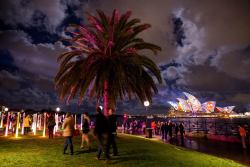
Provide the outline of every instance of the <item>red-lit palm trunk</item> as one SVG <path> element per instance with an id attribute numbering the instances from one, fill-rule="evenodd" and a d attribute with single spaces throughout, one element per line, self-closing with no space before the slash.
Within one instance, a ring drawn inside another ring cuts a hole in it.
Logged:
<path id="1" fill-rule="evenodd" d="M 108 82 L 106 79 L 104 82 L 104 95 L 103 93 L 104 101 L 104 115 L 107 116 L 108 116 Z"/>

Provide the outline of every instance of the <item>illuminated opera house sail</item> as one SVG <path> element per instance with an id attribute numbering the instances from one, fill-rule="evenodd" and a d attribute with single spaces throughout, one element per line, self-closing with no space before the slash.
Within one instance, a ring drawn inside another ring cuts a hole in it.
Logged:
<path id="1" fill-rule="evenodd" d="M 168 103 L 172 106 L 174 110 L 178 111 L 187 112 L 198 113 L 196 112 L 211 113 L 217 112 L 222 113 L 232 113 L 235 106 L 220 107 L 216 106 L 216 101 L 209 101 L 202 103 L 194 96 L 192 94 L 185 92 L 182 93 L 185 95 L 186 99 L 182 98 L 176 98 L 177 101 L 168 101 Z"/>

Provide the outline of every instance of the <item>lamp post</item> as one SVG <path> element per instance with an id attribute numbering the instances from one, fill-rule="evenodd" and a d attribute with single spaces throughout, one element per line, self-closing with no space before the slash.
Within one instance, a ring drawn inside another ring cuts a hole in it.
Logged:
<path id="1" fill-rule="evenodd" d="M 144 105 L 146 109 L 146 114 L 147 114 L 148 108 L 150 104 L 149 101 L 144 101 Z M 146 117 L 146 128 L 149 128 L 148 124 L 147 115 Z"/>

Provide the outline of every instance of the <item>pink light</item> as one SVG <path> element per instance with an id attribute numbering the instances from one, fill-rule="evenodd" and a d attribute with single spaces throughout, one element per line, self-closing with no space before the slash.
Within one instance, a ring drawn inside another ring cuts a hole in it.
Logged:
<path id="1" fill-rule="evenodd" d="M 22 126 L 22 132 L 21 132 L 23 136 L 24 132 L 24 125 L 25 113 L 23 113 L 23 117 Z"/>
<path id="2" fill-rule="evenodd" d="M 8 111 L 7 116 L 7 120 L 6 127 L 5 136 L 8 136 L 8 131 L 9 119 L 9 115 L 10 113 Z"/>

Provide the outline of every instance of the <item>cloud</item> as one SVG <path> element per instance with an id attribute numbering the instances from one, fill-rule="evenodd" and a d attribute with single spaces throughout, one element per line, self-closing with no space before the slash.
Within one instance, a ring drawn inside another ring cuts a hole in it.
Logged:
<path id="1" fill-rule="evenodd" d="M 56 27 L 62 22 L 66 15 L 65 16 L 66 5 L 60 2 L 62 1 L 58 0 L 52 0 L 54 1 L 46 0 L 9 0 L 7 1 L 1 1 L 0 4 L 0 19 L 4 21 L 5 24 L 13 26 L 23 25 L 24 27 L 35 26 L 39 26 L 43 25 L 46 26 L 47 30 L 51 32 L 54 32 Z"/>
<path id="2" fill-rule="evenodd" d="M 219 71 L 223 72 L 232 77 L 243 80 L 250 81 L 250 77 L 249 73 L 250 69 L 250 46 L 247 46 L 249 47 L 234 50 L 227 52 L 219 54 L 213 61 L 213 65 L 215 65 L 218 69 Z"/>
<path id="3" fill-rule="evenodd" d="M 250 101 L 250 94 L 248 93 L 237 93 L 239 94 L 235 94 L 231 99 L 227 99 L 233 102 L 239 103 L 242 104 L 248 104 Z"/>
<path id="4" fill-rule="evenodd" d="M 15 64 L 21 69 L 30 72 L 35 73 L 39 75 L 43 75 L 47 76 L 52 77 L 54 76 L 58 68 L 58 64 L 56 60 L 59 54 L 64 52 L 65 50 L 64 46 L 59 42 L 55 43 L 54 45 L 52 44 L 38 44 L 36 45 L 31 43 L 30 37 L 25 33 L 22 31 L 6 31 L 0 33 L 0 48 L 3 49 L 8 49 L 12 55 L 14 59 Z"/>
<path id="5" fill-rule="evenodd" d="M 15 90 L 19 89 L 21 85 L 20 86 L 20 82 L 22 81 L 22 78 L 19 77 L 19 76 L 11 74 L 11 73 L 5 70 L 1 70 L 3 71 L 0 71 L 0 87 L 3 87 L 9 90 Z"/>

